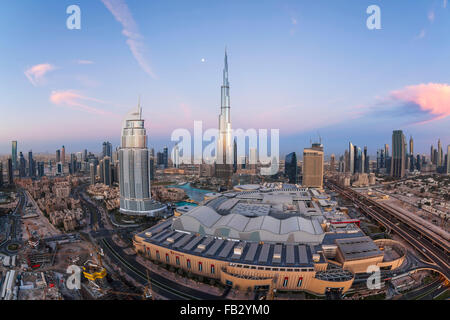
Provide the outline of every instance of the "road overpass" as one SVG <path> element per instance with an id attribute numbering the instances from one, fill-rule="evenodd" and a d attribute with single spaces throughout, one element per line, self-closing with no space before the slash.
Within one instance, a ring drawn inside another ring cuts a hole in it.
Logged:
<path id="1" fill-rule="evenodd" d="M 386 228 L 391 230 L 408 242 L 411 246 L 420 252 L 427 258 L 434 267 L 428 268 L 440 273 L 450 282 L 449 257 L 449 248 L 444 239 L 439 239 L 439 235 L 430 234 L 430 231 L 415 223 L 406 220 L 404 216 L 392 209 L 382 205 L 375 201 L 347 187 L 343 187 L 333 180 L 327 179 L 326 186 L 335 191 L 355 204 L 359 207 L 361 211 L 382 225 Z"/>

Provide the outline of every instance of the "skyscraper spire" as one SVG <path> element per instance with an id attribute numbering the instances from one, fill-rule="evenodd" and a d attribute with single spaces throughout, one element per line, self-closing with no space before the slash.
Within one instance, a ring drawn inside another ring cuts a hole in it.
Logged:
<path id="1" fill-rule="evenodd" d="M 223 86 L 229 87 L 228 76 L 228 69 L 227 54 L 227 50 L 225 46 L 224 68 L 223 73 Z"/>
<path id="2" fill-rule="evenodd" d="M 142 112 L 141 101 L 141 97 L 139 94 L 138 101 L 138 106 L 139 120 L 142 120 Z"/>

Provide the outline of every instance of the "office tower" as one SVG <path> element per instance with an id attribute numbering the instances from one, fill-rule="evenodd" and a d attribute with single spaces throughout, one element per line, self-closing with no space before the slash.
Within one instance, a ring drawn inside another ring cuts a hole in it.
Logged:
<path id="1" fill-rule="evenodd" d="M 302 172 L 303 176 L 302 185 L 304 187 L 311 187 L 322 188 L 323 184 L 323 174 L 324 152 L 316 148 L 310 147 L 312 148 L 305 148 L 303 154 L 303 167 Z"/>
<path id="2" fill-rule="evenodd" d="M 84 153 L 83 157 L 85 162 L 89 161 L 88 160 L 88 153 L 87 149 L 84 149 Z"/>
<path id="3" fill-rule="evenodd" d="M 107 156 L 111 158 L 112 158 L 112 144 L 110 142 L 106 141 L 107 142 L 103 142 L 103 146 L 102 157 L 106 157 Z"/>
<path id="4" fill-rule="evenodd" d="M 343 173 L 344 173 L 346 169 L 345 166 L 345 162 L 346 164 L 344 156 L 341 156 L 338 164 L 338 172 Z"/>
<path id="5" fill-rule="evenodd" d="M 112 185 L 111 168 L 111 160 L 109 156 L 105 156 L 102 161 L 103 163 L 102 167 L 103 173 L 103 180 L 102 182 L 106 185 L 110 186 Z"/>
<path id="6" fill-rule="evenodd" d="M 335 170 L 335 155 L 333 154 L 331 154 L 330 159 L 330 171 L 334 172 Z"/>
<path id="7" fill-rule="evenodd" d="M 166 146 L 164 146 L 163 151 L 163 164 L 164 168 L 168 168 L 168 147 Z"/>
<path id="8" fill-rule="evenodd" d="M 406 143 L 404 134 L 403 134 L 402 130 L 394 130 L 392 136 L 392 149 L 391 176 L 401 178 L 405 175 L 405 147 Z"/>
<path id="9" fill-rule="evenodd" d="M 357 172 L 362 173 L 364 172 L 364 163 L 365 161 L 364 156 L 360 147 L 358 147 L 357 150 L 357 169 L 358 169 Z"/>
<path id="10" fill-rule="evenodd" d="M 437 167 L 441 167 L 443 164 L 443 152 L 441 142 L 439 138 L 438 140 L 437 157 Z"/>
<path id="11" fill-rule="evenodd" d="M 256 166 L 258 162 L 258 159 L 257 148 L 250 148 L 249 153 L 249 160 L 250 168 L 252 169 L 256 169 Z"/>
<path id="12" fill-rule="evenodd" d="M 179 150 L 178 144 L 176 144 L 173 149 L 173 167 L 178 168 L 179 168 L 179 163 L 180 159 Z"/>
<path id="13" fill-rule="evenodd" d="M 92 162 L 90 163 L 89 164 L 90 181 L 90 183 L 91 185 L 95 184 L 95 166 L 93 162 Z"/>
<path id="14" fill-rule="evenodd" d="M 28 156 L 28 176 L 31 177 L 35 177 L 36 170 L 35 169 L 35 162 L 33 158 L 32 151 L 29 151 Z"/>
<path id="15" fill-rule="evenodd" d="M 71 153 L 70 157 L 69 170 L 70 174 L 74 175 L 77 171 L 77 162 L 76 155 L 72 153 Z"/>
<path id="16" fill-rule="evenodd" d="M 285 171 L 284 173 L 287 178 L 288 176 L 289 183 L 293 183 L 294 184 L 298 183 L 298 170 L 296 153 L 294 152 L 293 152 L 285 156 Z"/>
<path id="17" fill-rule="evenodd" d="M 63 167 L 62 162 L 58 162 L 57 165 L 57 170 L 56 174 L 59 175 L 63 175 Z"/>
<path id="18" fill-rule="evenodd" d="M 349 143 L 349 151 L 348 149 L 349 155 L 349 161 L 348 165 L 349 169 L 348 172 L 351 172 L 349 173 L 354 174 L 354 170 L 355 166 L 354 161 L 355 157 L 355 153 L 353 144 L 350 141 Z"/>
<path id="19" fill-rule="evenodd" d="M 348 150 L 345 150 L 344 155 L 344 161 L 345 165 L 344 168 L 344 172 L 348 172 L 350 171 L 349 166 L 349 162 L 350 162 L 349 158 L 349 154 Z"/>
<path id="20" fill-rule="evenodd" d="M 18 169 L 17 148 L 17 141 L 12 141 L 12 157 L 11 155 L 12 160 L 13 170 L 14 170 Z"/>
<path id="21" fill-rule="evenodd" d="M 163 166 L 164 164 L 164 156 L 162 152 L 157 152 L 157 165 L 159 166 Z"/>
<path id="22" fill-rule="evenodd" d="M 57 150 L 56 151 L 56 158 L 55 162 L 57 163 L 61 162 L 61 153 L 59 149 Z"/>
<path id="23" fill-rule="evenodd" d="M 104 163 L 103 158 L 101 161 L 100 159 L 98 166 L 97 165 L 97 170 L 99 178 L 99 182 L 102 183 L 104 183 L 104 171 L 103 167 Z"/>
<path id="24" fill-rule="evenodd" d="M 384 154 L 386 158 L 389 157 L 390 157 L 389 150 L 389 145 L 387 144 L 385 144 L 384 150 Z"/>
<path id="25" fill-rule="evenodd" d="M 150 157 L 150 180 L 153 181 L 154 181 L 155 177 L 155 162 L 154 157 Z"/>
<path id="26" fill-rule="evenodd" d="M 12 159 L 10 158 L 8 158 L 7 163 L 7 176 L 8 184 L 11 185 L 14 183 L 13 170 L 12 163 Z"/>
<path id="27" fill-rule="evenodd" d="M 235 173 L 237 170 L 237 156 L 238 158 L 237 151 L 237 143 L 236 139 L 234 139 L 233 146 L 233 172 Z"/>
<path id="28" fill-rule="evenodd" d="M 417 154 L 416 165 L 417 170 L 419 171 L 421 170 L 422 160 L 420 154 Z"/>
<path id="29" fill-rule="evenodd" d="M 364 171 L 365 173 L 369 173 L 370 169 L 369 171 L 369 156 L 367 150 L 367 146 L 365 146 L 364 149 Z"/>
<path id="30" fill-rule="evenodd" d="M 138 215 L 145 215 L 152 214 L 152 204 L 150 188 L 150 173 L 149 166 L 150 162 L 149 151 L 147 148 L 147 138 L 146 131 L 142 117 L 142 110 L 139 103 L 137 108 L 129 112 L 124 121 L 122 126 L 121 147 L 119 150 L 119 174 L 120 196 L 120 212 L 125 214 Z"/>
<path id="31" fill-rule="evenodd" d="M 20 152 L 19 155 L 19 176 L 21 177 L 25 177 L 26 175 L 26 161 L 24 157 L 22 152 Z"/>
<path id="32" fill-rule="evenodd" d="M 409 145 L 409 149 L 410 155 L 414 155 L 414 142 L 412 136 L 410 136 Z"/>
<path id="33" fill-rule="evenodd" d="M 151 148 L 150 151 L 150 157 L 154 157 L 153 158 L 155 157 L 155 153 L 154 148 Z"/>
<path id="34" fill-rule="evenodd" d="M 216 167 L 215 165 L 216 176 L 220 178 L 229 178 L 232 174 L 232 164 L 233 157 L 231 157 L 233 152 L 231 140 L 231 126 L 229 85 L 228 74 L 227 52 L 225 52 L 223 75 L 223 83 L 221 87 L 221 112 L 219 116 L 219 135 L 217 143 L 216 156 Z"/>
<path id="35" fill-rule="evenodd" d="M 61 160 L 63 167 L 65 164 L 65 149 L 64 144 L 61 149 Z"/>
<path id="36" fill-rule="evenodd" d="M 430 162 L 433 164 L 435 164 L 435 157 L 434 159 L 435 152 L 434 147 L 435 146 L 431 145 L 430 156 Z"/>
<path id="37" fill-rule="evenodd" d="M 4 186 L 3 185 L 3 165 L 1 161 L 0 162 L 0 187 Z"/>
<path id="38" fill-rule="evenodd" d="M 43 177 L 44 175 L 44 162 L 40 161 L 39 163 L 38 161 L 37 167 L 38 173 L 38 177 Z"/>
<path id="39" fill-rule="evenodd" d="M 446 172 L 449 176 L 450 174 L 450 145 L 448 145 L 447 148 L 447 161 Z"/>

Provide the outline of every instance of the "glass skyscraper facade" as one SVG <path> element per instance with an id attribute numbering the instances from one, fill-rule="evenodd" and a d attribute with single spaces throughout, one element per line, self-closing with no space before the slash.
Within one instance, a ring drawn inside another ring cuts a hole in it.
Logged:
<path id="1" fill-rule="evenodd" d="M 285 157 L 285 176 L 289 178 L 289 183 L 293 183 L 294 184 L 298 183 L 297 179 L 298 175 L 298 170 L 296 153 L 292 152 Z"/>

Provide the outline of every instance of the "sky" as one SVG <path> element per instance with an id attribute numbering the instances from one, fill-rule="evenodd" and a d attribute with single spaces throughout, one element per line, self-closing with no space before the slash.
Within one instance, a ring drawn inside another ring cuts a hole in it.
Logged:
<path id="1" fill-rule="evenodd" d="M 171 133 L 178 128 L 193 129 L 194 120 L 202 120 L 204 129 L 217 127 L 220 108 L 220 91 L 225 46 L 228 53 L 232 128 L 280 129 L 280 154 L 296 151 L 299 155 L 313 141 L 320 138 L 327 154 L 343 154 L 349 142 L 362 147 L 367 145 L 371 156 L 386 143 L 391 144 L 392 130 L 403 129 L 407 139 L 412 135 L 415 142 L 415 151 L 428 154 L 431 146 L 440 138 L 445 150 L 450 141 L 450 5 L 447 0 L 326 0 L 278 0 L 198 0 L 194 1 L 174 0 L 87 0 L 3 1 L 0 18 L 0 154 L 10 153 L 12 140 L 18 140 L 18 151 L 51 152 L 65 145 L 67 152 L 88 151 L 100 152 L 103 140 L 119 145 L 122 119 L 141 100 L 150 145 L 159 150 L 165 145 L 172 146 Z M 368 29 L 366 22 L 370 15 L 365 10 L 374 3 L 380 7 L 381 29 Z M 66 23 L 72 12 L 65 12 L 73 4 L 80 7 L 80 29 L 69 29 Z"/>

